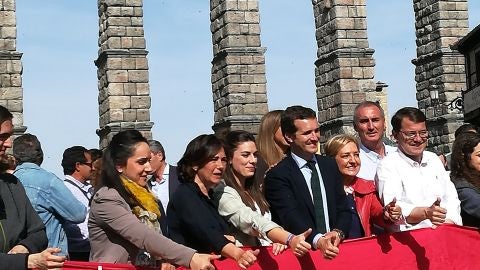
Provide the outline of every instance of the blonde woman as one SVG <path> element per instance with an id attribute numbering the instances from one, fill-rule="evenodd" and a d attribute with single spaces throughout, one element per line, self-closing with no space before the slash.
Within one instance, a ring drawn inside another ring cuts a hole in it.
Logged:
<path id="1" fill-rule="evenodd" d="M 262 117 L 256 142 L 259 154 L 257 165 L 257 169 L 256 176 L 262 185 L 262 183 L 266 172 L 284 158 L 289 146 L 282 133 L 280 125 L 281 115 L 284 110 L 274 110 L 269 112 Z"/>
<path id="2" fill-rule="evenodd" d="M 350 135 L 343 134 L 332 137 L 328 140 L 325 146 L 326 155 L 333 157 L 336 161 L 343 179 L 344 188 L 352 215 L 352 222 L 349 234 L 349 238 L 356 238 L 373 235 L 373 224 L 386 228 L 391 224 L 399 220 L 401 216 L 401 208 L 395 204 L 395 199 L 384 208 L 381 203 L 377 195 L 373 181 L 367 181 L 356 176 L 360 169 L 361 164 L 359 156 L 359 146 L 356 138 Z"/>

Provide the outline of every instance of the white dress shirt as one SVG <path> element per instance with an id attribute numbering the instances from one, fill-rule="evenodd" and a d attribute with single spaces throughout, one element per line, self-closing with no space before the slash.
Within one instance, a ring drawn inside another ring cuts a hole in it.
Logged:
<path id="1" fill-rule="evenodd" d="M 383 157 L 374 151 L 369 149 L 360 142 L 359 145 L 360 147 L 359 152 L 359 156 L 361 161 L 361 165 L 357 177 L 368 180 L 374 181 L 378 166 Z M 397 148 L 392 146 L 386 145 L 384 143 L 385 151 L 385 157 L 391 153 L 395 152 Z"/>
<path id="2" fill-rule="evenodd" d="M 88 226 L 89 212 L 89 201 L 91 197 L 91 193 L 92 185 L 86 182 L 84 183 L 81 182 L 69 175 L 65 175 L 65 179 L 73 182 L 73 184 L 67 181 L 64 181 L 66 187 L 71 191 L 75 198 L 83 204 L 87 209 L 87 213 L 84 222 L 77 224 L 66 222 L 64 226 L 67 235 L 68 243 L 68 247 L 70 251 L 77 252 L 86 252 L 90 251 L 89 240 Z"/>
<path id="3" fill-rule="evenodd" d="M 313 195 L 311 187 L 311 179 L 312 171 L 307 165 L 307 161 L 291 152 L 292 157 L 297 164 L 300 170 L 303 175 L 311 197 L 313 204 Z M 320 179 L 321 195 L 322 193 L 323 210 L 325 219 L 326 231 L 328 232 L 330 231 L 329 222 L 328 207 L 327 202 L 327 198 L 322 176 L 318 166 L 318 163 L 315 154 L 312 159 L 315 163 L 315 167 L 317 171 L 318 175 Z M 323 234 L 317 234 L 314 238 L 312 243 L 315 246 L 318 240 Z"/>
<path id="4" fill-rule="evenodd" d="M 411 159 L 398 149 L 386 157 L 381 161 L 377 170 L 376 183 L 379 195 L 384 203 L 388 203 L 395 197 L 398 205 L 402 208 L 402 213 L 405 217 L 409 216 L 415 207 L 430 207 L 436 200 L 438 196 L 441 200 L 440 206 L 447 210 L 446 218 L 451 220 L 458 225 L 462 225 L 462 221 L 460 215 L 460 202 L 455 188 L 437 155 L 428 151 L 424 151 L 421 162 L 419 163 Z M 392 229 L 396 231 L 401 231 L 432 226 L 431 220 L 427 219 L 415 225 L 406 223 L 395 225 Z"/>
<path id="5" fill-rule="evenodd" d="M 158 179 L 161 181 L 156 181 L 155 177 L 152 177 L 152 179 L 150 182 L 152 187 L 151 188 L 152 192 L 161 202 L 165 213 L 166 213 L 168 204 L 169 202 L 169 164 L 166 164 L 165 168 L 164 169 L 163 174 L 161 179 Z"/>

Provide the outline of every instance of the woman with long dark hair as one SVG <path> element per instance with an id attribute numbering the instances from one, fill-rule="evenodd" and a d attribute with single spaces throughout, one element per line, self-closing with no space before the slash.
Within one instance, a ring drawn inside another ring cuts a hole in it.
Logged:
<path id="1" fill-rule="evenodd" d="M 235 260 L 241 268 L 247 268 L 253 264 L 259 251 L 245 251 L 235 245 L 235 239 L 228 234 L 228 227 L 226 222 L 219 214 L 215 203 L 212 198 L 212 190 L 222 179 L 226 162 L 226 158 L 222 141 L 213 135 L 200 135 L 191 141 L 188 145 L 183 156 L 177 164 L 178 175 L 181 183 L 170 200 L 167 210 L 167 217 L 171 239 L 206 253 L 213 252 Z"/>
<path id="2" fill-rule="evenodd" d="M 480 136 L 478 133 L 466 132 L 457 137 L 453 145 L 451 160 L 451 169 L 450 176 L 457 190 L 459 198 L 461 202 L 461 216 L 463 221 L 463 225 L 469 226 L 480 227 Z"/>
<path id="3" fill-rule="evenodd" d="M 147 175 L 151 172 L 150 159 L 150 150 L 146 140 L 138 130 L 125 130 L 113 136 L 104 154 L 100 188 L 95 194 L 92 199 L 88 224 L 91 244 L 90 260 L 95 261 L 119 263 L 125 263 L 130 262 L 136 265 L 156 266 L 162 259 L 170 263 L 196 269 L 214 269 L 209 260 L 217 258 L 217 256 L 197 253 L 192 249 L 176 243 L 162 235 L 159 224 L 160 212 L 158 202 L 147 186 Z M 163 264 L 162 269 L 174 267 L 170 265 L 166 268 Z"/>
<path id="4" fill-rule="evenodd" d="M 273 244 L 273 253 L 277 254 L 283 251 L 287 245 L 291 248 L 295 255 L 300 256 L 304 255 L 312 247 L 304 240 L 311 230 L 297 236 L 290 233 L 272 221 L 269 206 L 261 190 L 259 182 L 255 176 L 258 152 L 256 147 L 254 135 L 245 131 L 232 131 L 225 137 L 225 150 L 228 161 L 224 176 L 225 183 L 221 183 L 215 190 L 214 197 L 218 204 L 218 212 L 232 225 L 233 233 L 239 246 L 256 246 L 260 245 L 265 246 Z"/>

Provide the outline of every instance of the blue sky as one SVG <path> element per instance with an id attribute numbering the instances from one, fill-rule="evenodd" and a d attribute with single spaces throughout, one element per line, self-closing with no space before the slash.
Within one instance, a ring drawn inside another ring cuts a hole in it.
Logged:
<path id="1" fill-rule="evenodd" d="M 46 155 L 43 167 L 63 176 L 60 163 L 63 150 L 74 145 L 82 145 L 88 148 L 98 147 L 98 138 L 94 131 L 98 128 L 98 95 L 96 69 L 93 62 L 97 56 L 98 21 L 96 0 L 73 1 L 67 0 L 17 0 L 17 51 L 23 53 L 24 124 L 28 127 L 27 132 L 38 135 Z M 150 85 L 152 101 L 151 119 L 155 124 L 153 128 L 154 138 L 161 141 L 166 149 L 167 160 L 174 164 L 181 157 L 187 143 L 198 134 L 212 132 L 213 118 L 213 108 L 210 79 L 212 49 L 209 16 L 209 0 L 144 0 L 144 23 L 150 71 Z M 267 85 L 269 109 L 281 109 L 294 104 L 299 104 L 316 109 L 314 77 L 314 62 L 316 58 L 316 47 L 312 1 L 272 0 L 260 0 L 262 46 L 267 47 L 266 58 Z M 415 95 L 414 68 L 410 61 L 415 57 L 415 43 L 413 1 L 394 1 L 368 0 L 367 5 L 369 44 L 375 51 L 374 57 L 376 61 L 375 79 L 389 84 L 389 99 L 390 113 L 404 106 L 416 106 Z M 469 4 L 470 27 L 480 24 L 480 1 L 471 0 Z"/>

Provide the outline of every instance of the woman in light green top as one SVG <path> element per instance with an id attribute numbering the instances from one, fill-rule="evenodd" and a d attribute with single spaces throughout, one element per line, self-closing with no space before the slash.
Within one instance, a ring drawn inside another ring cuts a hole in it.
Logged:
<path id="1" fill-rule="evenodd" d="M 286 231 L 281 227 L 272 221 L 268 204 L 261 191 L 260 184 L 255 177 L 257 158 L 257 149 L 253 135 L 245 131 L 231 131 L 226 137 L 224 146 L 228 162 L 224 177 L 225 182 L 216 187 L 214 197 L 218 204 L 218 210 L 221 215 L 226 218 L 232 228 L 236 240 L 236 244 L 240 246 L 263 246 L 270 245 L 273 241 L 273 253 L 278 254 L 284 250 L 288 245 L 296 256 L 303 256 L 312 246 L 304 240 L 311 233 L 310 229 L 299 235 L 294 235 Z"/>

